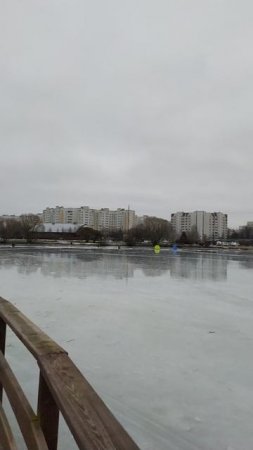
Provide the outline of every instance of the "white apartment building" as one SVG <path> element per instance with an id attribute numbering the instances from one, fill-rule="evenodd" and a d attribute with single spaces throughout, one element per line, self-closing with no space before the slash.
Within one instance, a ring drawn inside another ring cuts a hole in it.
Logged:
<path id="1" fill-rule="evenodd" d="M 47 207 L 43 212 L 42 215 L 42 219 L 43 223 L 52 223 L 50 224 L 59 223 L 64 223 L 64 208 L 61 206 L 56 206 L 55 208 L 51 208 Z"/>
<path id="2" fill-rule="evenodd" d="M 62 206 L 57 206 L 54 208 L 47 207 L 42 213 L 43 219 L 43 223 L 48 224 L 72 224 L 81 226 L 83 225 L 98 230 L 119 230 L 126 231 L 134 227 L 136 222 L 136 216 L 134 210 L 118 208 L 117 210 L 111 210 L 108 208 L 96 209 L 92 209 L 87 206 L 83 206 L 79 208 L 65 208 Z"/>
<path id="3" fill-rule="evenodd" d="M 183 232 L 191 232 L 194 227 L 197 231 L 201 240 L 208 239 L 214 240 L 227 238 L 227 215 L 223 213 L 218 212 L 193 211 L 195 212 L 178 212 L 171 214 L 171 223 L 173 228 L 179 237 Z"/>

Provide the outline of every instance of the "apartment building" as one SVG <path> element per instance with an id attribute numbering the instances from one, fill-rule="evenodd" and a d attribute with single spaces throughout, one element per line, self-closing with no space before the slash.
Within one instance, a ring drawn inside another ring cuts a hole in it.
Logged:
<path id="1" fill-rule="evenodd" d="M 119 230 L 126 231 L 134 227 L 136 223 L 136 216 L 134 210 L 119 208 L 116 210 L 111 210 L 108 208 L 96 209 L 92 209 L 87 206 L 83 206 L 79 208 L 65 208 L 62 206 L 57 206 L 54 208 L 47 207 L 42 214 L 44 224 L 72 224 L 81 226 L 82 225 L 98 230 Z"/>
<path id="2" fill-rule="evenodd" d="M 183 232 L 191 232 L 193 228 L 197 231 L 201 240 L 208 239 L 214 240 L 221 239 L 226 239 L 228 231 L 227 228 L 227 215 L 223 213 L 218 212 L 193 211 L 195 212 L 178 212 L 171 214 L 171 223 L 173 228 L 179 237 Z"/>
<path id="3" fill-rule="evenodd" d="M 58 223 L 65 223 L 64 220 L 65 220 L 64 213 L 64 208 L 61 206 L 56 206 L 55 208 L 51 208 L 47 207 L 43 212 L 42 215 L 42 219 L 44 223 L 49 223 L 53 224 Z"/>

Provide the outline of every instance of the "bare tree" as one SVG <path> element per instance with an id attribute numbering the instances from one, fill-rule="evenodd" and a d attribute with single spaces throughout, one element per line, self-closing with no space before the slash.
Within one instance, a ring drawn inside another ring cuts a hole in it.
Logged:
<path id="1" fill-rule="evenodd" d="M 7 242 L 8 239 L 13 239 L 17 238 L 17 239 L 22 237 L 21 229 L 19 220 L 13 219 L 6 219 L 0 221 L 0 238 L 3 242 Z"/>
<path id="2" fill-rule="evenodd" d="M 154 244 L 161 242 L 163 240 L 174 240 L 175 236 L 171 224 L 167 220 L 155 217 L 147 217 L 144 221 L 144 223 L 137 226 L 129 231 L 127 238 L 131 244 L 145 240 L 149 240 Z"/>
<path id="3" fill-rule="evenodd" d="M 163 240 L 168 240 L 171 238 L 172 232 L 172 228 L 170 222 L 164 219 L 155 217 L 147 217 L 144 222 L 144 226 L 146 230 L 146 235 L 149 240 L 154 244 L 161 242 Z"/>
<path id="4" fill-rule="evenodd" d="M 41 222 L 39 216 L 32 214 L 25 214 L 20 216 L 20 223 L 22 235 L 22 237 L 26 239 L 27 243 L 32 241 L 32 235 L 36 228 L 40 223 Z"/>
<path id="5" fill-rule="evenodd" d="M 82 226 L 77 229 L 76 234 L 79 239 L 84 240 L 87 242 L 89 241 L 93 241 L 94 242 L 101 239 L 102 234 L 100 231 L 96 230 L 93 229 L 89 227 Z"/>
<path id="6" fill-rule="evenodd" d="M 187 233 L 188 244 L 189 243 L 190 243 L 194 244 L 200 242 L 200 237 L 198 232 L 197 229 L 196 225 L 194 225 L 193 227 L 192 225 L 191 231 Z"/>

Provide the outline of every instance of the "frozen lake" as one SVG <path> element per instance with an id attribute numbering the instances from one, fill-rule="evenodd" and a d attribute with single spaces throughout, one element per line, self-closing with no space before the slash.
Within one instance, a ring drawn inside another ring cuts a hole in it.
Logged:
<path id="1" fill-rule="evenodd" d="M 0 248 L 0 295 L 11 301 L 25 314 L 68 351 L 71 357 L 116 416 L 143 450 L 253 450 L 252 420 L 253 416 L 253 254 L 233 253 L 203 253 L 187 251 L 174 255 L 169 249 L 155 256 L 151 250 L 65 249 L 52 250 L 5 249 Z M 38 370 L 33 360 L 9 332 L 6 355 L 35 407 Z M 66 450 L 77 449 L 62 425 L 59 449 Z"/>

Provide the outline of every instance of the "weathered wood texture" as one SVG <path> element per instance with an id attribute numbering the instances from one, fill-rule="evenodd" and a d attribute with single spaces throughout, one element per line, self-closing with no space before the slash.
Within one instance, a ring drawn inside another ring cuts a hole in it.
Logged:
<path id="1" fill-rule="evenodd" d="M 11 431 L 10 427 L 3 409 L 1 402 L 0 403 L 0 450 L 17 450 L 13 435 Z"/>
<path id="2" fill-rule="evenodd" d="M 100 450 L 104 449 L 117 450 L 135 450 L 139 448 L 136 445 L 83 376 L 67 355 L 62 354 L 45 356 L 40 359 L 40 365 L 41 371 L 53 395 L 57 404 L 67 423 L 80 449 L 85 450 Z"/>
<path id="3" fill-rule="evenodd" d="M 70 359 L 66 351 L 53 341 L 8 301 L 0 297 L 0 319 L 7 323 L 36 359 L 40 368 L 40 379 L 38 401 L 38 417 L 34 414 L 21 389 L 4 356 L 0 353 L 0 379 L 8 396 L 29 449 L 35 450 L 42 449 L 57 450 L 58 410 L 61 412 L 80 450 L 138 450 L 138 446 L 134 442 Z M 42 440 L 41 436 L 42 430 L 44 433 Z"/>
<path id="4" fill-rule="evenodd" d="M 40 423 L 41 427 L 45 437 L 49 450 L 57 450 L 58 435 L 59 419 L 59 409 L 55 402 L 53 397 L 41 373 L 40 374 L 39 384 L 38 403 L 37 413 Z"/>
<path id="5" fill-rule="evenodd" d="M 4 320 L 0 317 L 0 351 L 2 351 L 3 355 L 5 352 L 5 348 L 6 332 L 6 324 Z"/>
<path id="6" fill-rule="evenodd" d="M 62 348 L 47 335 L 38 327 L 34 324 L 13 305 L 9 302 L 1 297 L 0 298 L 0 316 L 5 323 L 9 326 L 27 348 L 33 355 L 37 360 L 40 355 L 51 353 L 66 353 L 66 351 Z"/>
<path id="7" fill-rule="evenodd" d="M 0 377 L 4 390 L 6 393 L 13 410 L 22 433 L 27 446 L 29 450 L 48 450 L 45 439 L 40 426 L 38 418 L 35 414 L 26 398 L 24 393 L 8 363 L 0 351 Z"/>
<path id="8" fill-rule="evenodd" d="M 0 316 L 0 350 L 3 354 L 5 353 L 5 349 L 6 333 L 6 324 L 2 318 Z M 2 402 L 3 389 L 2 386 L 1 381 L 0 383 L 0 402 Z"/>

